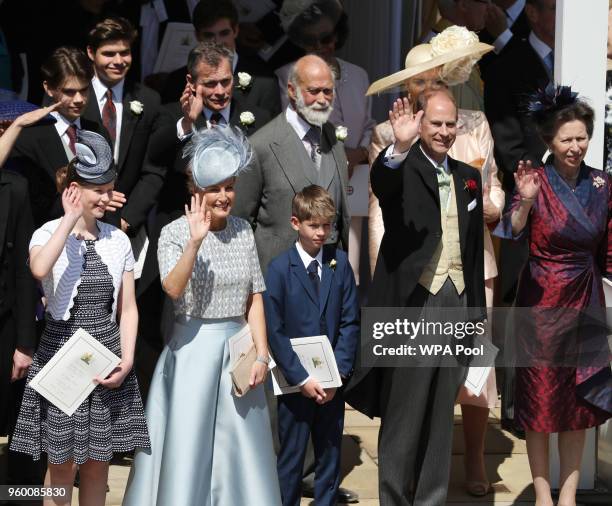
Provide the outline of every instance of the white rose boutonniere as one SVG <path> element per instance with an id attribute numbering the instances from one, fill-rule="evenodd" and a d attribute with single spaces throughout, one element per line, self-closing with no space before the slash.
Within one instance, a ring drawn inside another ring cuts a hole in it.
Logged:
<path id="1" fill-rule="evenodd" d="M 329 262 L 329 266 L 334 272 L 337 264 L 337 261 L 335 259 L 331 259 Z"/>
<path id="2" fill-rule="evenodd" d="M 337 140 L 344 142 L 348 136 L 348 131 L 347 127 L 343 126 L 337 126 L 335 131 Z"/>
<path id="3" fill-rule="evenodd" d="M 136 115 L 141 115 L 144 109 L 144 106 L 142 102 L 135 100 L 129 102 L 131 112 L 135 114 Z"/>
<path id="4" fill-rule="evenodd" d="M 601 176 L 597 176 L 593 178 L 593 186 L 597 188 L 599 188 L 605 185 L 605 181 Z"/>
<path id="5" fill-rule="evenodd" d="M 243 72 L 238 72 L 237 77 L 238 75 L 238 83 L 237 87 L 244 91 L 246 91 L 251 85 L 252 81 L 252 77 L 249 73 Z"/>
<path id="6" fill-rule="evenodd" d="M 255 116 L 249 111 L 244 111 L 239 115 L 240 122 L 243 126 L 247 127 L 251 125 L 255 122 Z"/>

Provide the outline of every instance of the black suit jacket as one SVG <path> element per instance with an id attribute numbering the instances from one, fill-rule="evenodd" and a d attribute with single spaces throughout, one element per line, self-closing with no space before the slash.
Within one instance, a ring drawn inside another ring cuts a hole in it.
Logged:
<path id="1" fill-rule="evenodd" d="M 25 176 L 29 184 L 29 191 L 35 228 L 39 227 L 45 222 L 62 216 L 63 212 L 60 196 L 57 191 L 55 182 L 56 172 L 59 168 L 66 166 L 69 162 L 63 143 L 53 124 L 37 124 L 24 129 L 19 136 L 11 153 L 10 162 L 15 169 Z M 104 134 L 98 124 L 85 118 L 81 118 L 81 128 L 99 133 Z"/>
<path id="2" fill-rule="evenodd" d="M 382 212 L 385 229 L 369 295 L 369 307 L 406 307 L 424 269 L 432 257 L 442 235 L 439 195 L 436 173 L 430 161 L 426 158 L 417 142 L 412 148 L 400 168 L 393 170 L 384 165 L 385 149 L 381 152 L 373 164 L 370 176 L 373 192 L 378 197 Z M 485 318 L 484 265 L 484 232 L 481 177 L 477 169 L 448 157 L 448 163 L 454 182 L 458 216 L 460 241 L 465 287 L 470 318 L 481 319 Z M 358 368 L 347 389 L 346 401 L 370 417 L 380 416 L 379 401 L 382 389 L 380 371 L 376 368 Z M 467 180 L 475 180 L 479 188 L 475 196 L 464 187 Z M 475 197 L 477 206 L 468 212 L 468 205 Z"/>
<path id="3" fill-rule="evenodd" d="M 243 58 L 239 58 L 234 77 L 234 82 L 233 97 L 239 100 L 244 110 L 250 110 L 250 108 L 259 108 L 268 111 L 271 118 L 277 115 L 281 110 L 280 95 L 276 79 L 268 77 L 253 75 Z M 170 103 L 177 102 L 180 98 L 186 84 L 187 67 L 185 66 L 174 71 L 169 74 L 164 87 L 161 93 L 162 103 Z M 252 79 L 251 84 L 245 91 L 238 87 L 238 72 L 246 72 L 252 74 Z"/>
<path id="4" fill-rule="evenodd" d="M 5 435 L 9 426 L 14 422 L 12 418 L 14 409 L 9 400 L 15 395 L 11 390 L 10 383 L 13 355 L 17 347 L 36 349 L 37 341 L 35 327 L 35 300 L 36 294 L 35 285 L 27 263 L 28 255 L 28 246 L 33 230 L 26 180 L 20 176 L 0 167 L 0 434 Z"/>
<path id="5" fill-rule="evenodd" d="M 491 70 L 494 69 L 494 64 L 500 56 L 501 56 L 515 44 L 528 37 L 531 30 L 524 8 L 519 16 L 510 28 L 513 36 L 503 48 L 499 55 L 492 51 L 483 56 L 479 62 L 479 66 L 481 73 L 482 80 L 485 81 L 491 76 Z M 487 43 L 492 45 L 496 39 L 485 30 L 479 33 L 479 38 L 481 42 Z"/>
<path id="6" fill-rule="evenodd" d="M 503 188 L 510 192 L 514 187 L 513 175 L 520 160 L 530 160 L 537 166 L 541 165 L 546 148 L 527 112 L 527 106 L 530 95 L 547 85 L 551 78 L 544 64 L 527 39 L 518 40 L 502 54 L 495 63 L 491 78 L 485 82 L 484 93 L 485 110 L 495 143 L 494 148 L 496 163 L 503 173 Z"/>
<path id="7" fill-rule="evenodd" d="M 125 194 L 128 201 L 120 211 L 106 214 L 106 220 L 119 227 L 120 217 L 128 222 L 133 232 L 146 222 L 147 216 L 156 201 L 164 181 L 166 170 L 165 166 L 153 163 L 147 155 L 150 140 L 155 132 L 162 127 L 165 117 L 161 112 L 160 97 L 156 92 L 139 83 L 126 81 L 123 92 L 123 106 L 117 169 L 118 174 L 115 189 Z M 94 91 L 91 88 L 89 101 L 82 117 L 96 123 L 101 130 L 104 128 Z M 131 101 L 140 101 L 143 105 L 142 113 L 136 115 L 130 108 Z"/>

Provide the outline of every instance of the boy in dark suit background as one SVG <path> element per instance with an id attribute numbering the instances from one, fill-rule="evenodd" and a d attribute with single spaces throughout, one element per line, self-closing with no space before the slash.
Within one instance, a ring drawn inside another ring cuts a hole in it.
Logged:
<path id="1" fill-rule="evenodd" d="M 309 438 L 312 434 L 316 463 L 315 484 L 315 501 L 317 505 L 336 505 L 340 479 L 340 451 L 344 419 L 344 402 L 341 389 L 324 389 L 315 379 L 311 378 L 291 346 L 290 338 L 326 335 L 330 340 L 341 377 L 348 378 L 353 370 L 359 334 L 359 306 L 354 277 L 345 252 L 324 244 L 331 231 L 331 224 L 336 217 L 332 196 L 320 186 L 311 185 L 296 194 L 292 203 L 291 226 L 298 234 L 298 241 L 289 249 L 271 261 L 266 274 L 267 291 L 263 294 L 270 347 L 278 366 L 290 384 L 300 386 L 301 393 L 287 394 L 278 397 L 278 427 L 281 446 L 277 463 L 283 506 L 297 506 L 300 502 L 303 464 Z"/>

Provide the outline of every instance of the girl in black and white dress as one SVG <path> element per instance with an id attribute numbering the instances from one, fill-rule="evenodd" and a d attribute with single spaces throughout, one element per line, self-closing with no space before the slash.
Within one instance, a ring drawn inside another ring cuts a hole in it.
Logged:
<path id="1" fill-rule="evenodd" d="M 30 267 L 33 275 L 42 282 L 47 301 L 45 329 L 28 374 L 28 383 L 79 328 L 83 328 L 122 360 L 107 378 L 98 378 L 98 385 L 71 417 L 67 415 L 30 388 L 26 388 L 11 448 L 30 455 L 37 461 L 42 451 L 49 457 L 45 486 L 71 488 L 78 465 L 80 477 L 79 499 L 82 504 L 104 504 L 109 463 L 114 453 L 150 447 L 145 417 L 136 379 L 132 369 L 138 318 L 135 299 L 133 271 L 134 261 L 129 240 L 119 229 L 100 221 L 110 200 L 115 178 L 111 149 L 104 138 L 92 132 L 79 131 L 77 155 L 58 177 L 58 187 L 62 192 L 63 218 L 46 223 L 35 232 L 30 243 Z M 63 504 L 55 497 L 53 504 Z"/>

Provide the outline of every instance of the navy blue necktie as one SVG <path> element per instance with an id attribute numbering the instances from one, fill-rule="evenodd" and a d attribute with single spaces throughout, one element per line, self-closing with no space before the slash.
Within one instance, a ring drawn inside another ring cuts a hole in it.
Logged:
<path id="1" fill-rule="evenodd" d="M 308 265 L 307 272 L 313 285 L 315 292 L 318 298 L 319 292 L 320 279 L 318 273 L 318 263 L 315 259 Z"/>

